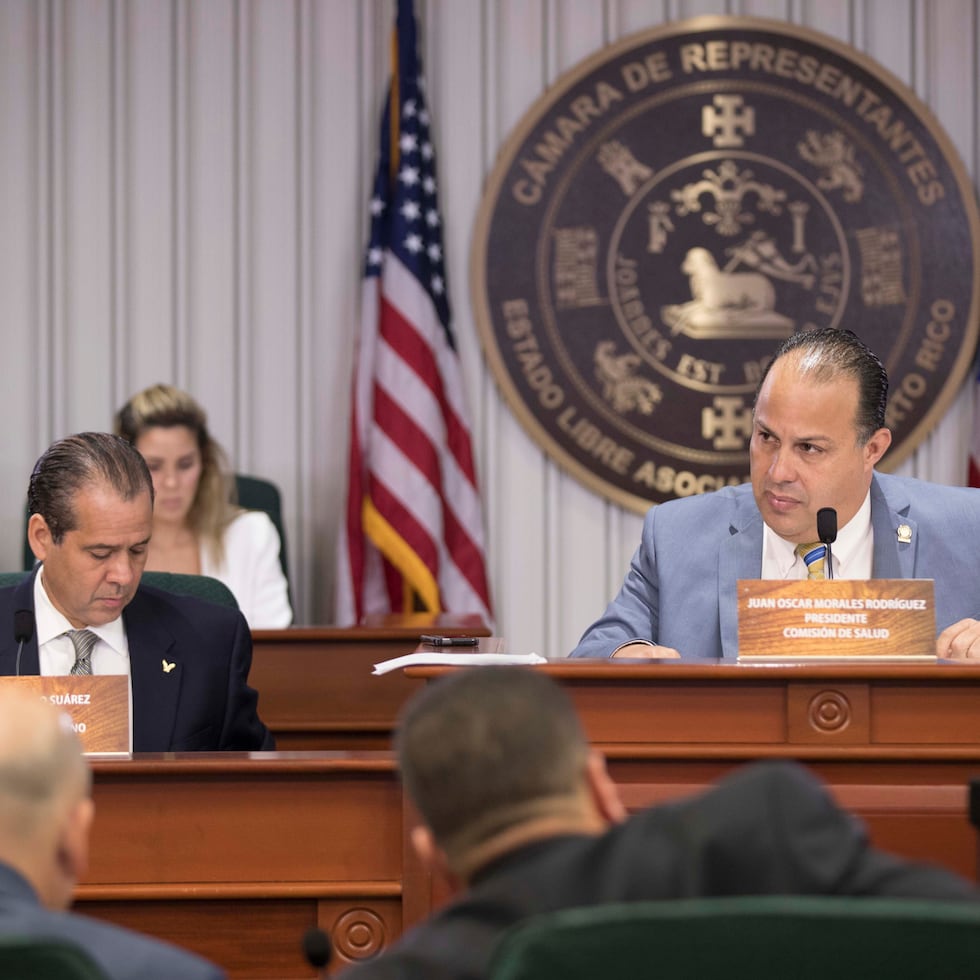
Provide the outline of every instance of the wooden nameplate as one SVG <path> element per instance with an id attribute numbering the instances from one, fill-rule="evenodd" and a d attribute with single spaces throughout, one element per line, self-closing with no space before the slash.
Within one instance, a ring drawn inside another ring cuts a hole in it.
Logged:
<path id="1" fill-rule="evenodd" d="M 855 660 L 897 659 L 935 660 L 935 625 L 934 584 L 931 579 L 811 580 L 738 580 L 738 661 Z"/>
<path id="2" fill-rule="evenodd" d="M 128 754 L 130 750 L 129 679 L 126 675 L 54 676 L 8 676 L 0 678 L 0 684 L 17 685 L 24 690 L 61 707 L 70 718 L 86 754 Z"/>

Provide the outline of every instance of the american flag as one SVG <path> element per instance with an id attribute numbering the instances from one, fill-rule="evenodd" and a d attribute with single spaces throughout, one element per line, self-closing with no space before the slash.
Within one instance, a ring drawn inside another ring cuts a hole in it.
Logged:
<path id="1" fill-rule="evenodd" d="M 348 497 L 345 527 L 340 546 L 335 619 L 340 624 L 357 623 L 367 614 L 418 610 L 480 614 L 489 625 L 491 612 L 485 564 L 483 522 L 455 341 L 450 325 L 434 156 L 416 41 L 416 23 L 411 0 L 399 0 L 392 49 L 394 63 L 380 137 L 380 158 L 370 204 L 371 228 L 363 279 L 361 325 L 353 384 Z"/>

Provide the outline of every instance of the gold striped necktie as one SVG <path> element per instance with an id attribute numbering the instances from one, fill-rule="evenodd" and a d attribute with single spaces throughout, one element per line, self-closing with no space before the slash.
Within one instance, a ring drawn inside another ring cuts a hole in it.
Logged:
<path id="1" fill-rule="evenodd" d="M 807 579 L 812 580 L 825 580 L 825 560 L 827 549 L 825 544 L 819 542 L 810 544 L 798 544 L 795 551 L 804 561 L 807 567 Z"/>

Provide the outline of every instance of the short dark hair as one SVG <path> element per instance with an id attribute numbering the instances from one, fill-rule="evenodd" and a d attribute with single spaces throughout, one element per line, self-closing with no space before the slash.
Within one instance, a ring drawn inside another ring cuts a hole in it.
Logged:
<path id="1" fill-rule="evenodd" d="M 143 457 L 124 439 L 107 433 L 83 432 L 54 442 L 37 461 L 29 481 L 28 496 L 29 514 L 41 514 L 48 526 L 54 543 L 60 544 L 65 533 L 76 529 L 75 497 L 82 489 L 98 485 L 109 486 L 124 500 L 130 500 L 148 490 L 152 504 L 154 493 L 152 479 Z"/>
<path id="2" fill-rule="evenodd" d="M 530 667 L 490 666 L 466 669 L 436 680 L 408 703 L 401 716 L 395 738 L 402 781 L 421 816 L 451 860 L 484 841 L 547 807 L 549 802 L 574 796 L 583 784 L 589 747 L 571 701 L 558 684 Z"/>
<path id="3" fill-rule="evenodd" d="M 797 332 L 781 344 L 763 373 L 756 393 L 757 397 L 773 364 L 786 355 L 795 354 L 801 372 L 820 382 L 828 382 L 842 374 L 852 376 L 858 384 L 858 405 L 855 423 L 859 445 L 866 443 L 878 429 L 885 427 L 885 416 L 889 384 L 887 372 L 879 357 L 851 330 L 827 327 Z"/>

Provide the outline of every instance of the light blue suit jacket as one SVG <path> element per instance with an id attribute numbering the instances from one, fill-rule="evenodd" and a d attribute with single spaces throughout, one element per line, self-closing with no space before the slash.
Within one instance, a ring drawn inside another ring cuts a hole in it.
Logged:
<path id="1" fill-rule="evenodd" d="M 608 658 L 618 646 L 633 639 L 647 639 L 679 651 L 684 660 L 737 657 L 737 580 L 761 578 L 763 523 L 749 483 L 700 496 L 670 501 L 650 509 L 645 519 L 641 539 L 622 587 L 601 618 L 586 631 L 571 657 Z M 934 578 L 937 631 L 965 618 L 980 618 L 980 490 L 942 486 L 909 478 L 875 473 L 871 486 L 871 517 L 874 539 L 873 578 Z M 903 524 L 911 528 L 911 540 L 903 544 L 896 531 Z"/>

